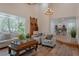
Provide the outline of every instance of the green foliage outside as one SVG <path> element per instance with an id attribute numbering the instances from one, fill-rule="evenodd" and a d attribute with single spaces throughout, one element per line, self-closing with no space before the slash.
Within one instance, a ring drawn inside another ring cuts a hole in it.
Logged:
<path id="1" fill-rule="evenodd" d="M 26 38 L 25 30 L 24 26 L 22 22 L 20 22 L 18 26 L 18 32 L 20 33 L 19 38 L 21 40 L 25 40 Z"/>

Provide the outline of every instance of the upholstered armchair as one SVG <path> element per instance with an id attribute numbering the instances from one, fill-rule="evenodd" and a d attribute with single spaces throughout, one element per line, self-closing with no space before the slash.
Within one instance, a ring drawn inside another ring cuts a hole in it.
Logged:
<path id="1" fill-rule="evenodd" d="M 37 32 L 35 31 L 31 37 L 33 39 L 37 41 L 38 41 L 39 44 L 41 44 L 42 33 Z"/>
<path id="2" fill-rule="evenodd" d="M 42 45 L 52 47 L 54 47 L 56 43 L 56 38 L 52 35 L 45 35 L 47 36 L 43 36 L 41 40 Z"/>

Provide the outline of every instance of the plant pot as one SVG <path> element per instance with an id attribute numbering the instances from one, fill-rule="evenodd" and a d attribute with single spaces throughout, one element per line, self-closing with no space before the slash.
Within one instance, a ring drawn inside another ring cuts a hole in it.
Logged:
<path id="1" fill-rule="evenodd" d="M 71 35 L 72 38 L 76 38 L 76 35 Z"/>
<path id="2" fill-rule="evenodd" d="M 21 40 L 21 43 L 26 43 L 28 41 L 26 40 Z"/>

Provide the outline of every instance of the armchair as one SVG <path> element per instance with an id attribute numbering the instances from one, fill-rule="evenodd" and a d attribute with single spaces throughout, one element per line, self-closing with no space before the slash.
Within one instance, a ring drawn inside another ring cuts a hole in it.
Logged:
<path id="1" fill-rule="evenodd" d="M 41 44 L 42 33 L 37 33 L 35 34 L 34 34 L 30 37 L 33 39 L 37 41 L 38 41 L 39 44 Z"/>
<path id="2" fill-rule="evenodd" d="M 55 47 L 54 46 L 56 42 L 56 40 L 54 36 L 52 35 L 47 35 L 46 39 L 44 36 L 41 40 L 42 45 L 51 47 Z"/>

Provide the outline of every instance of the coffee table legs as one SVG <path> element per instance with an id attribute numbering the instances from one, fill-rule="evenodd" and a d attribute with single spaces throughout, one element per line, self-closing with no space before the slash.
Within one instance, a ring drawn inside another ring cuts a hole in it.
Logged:
<path id="1" fill-rule="evenodd" d="M 38 45 L 35 46 L 35 51 L 37 51 Z"/>
<path id="2" fill-rule="evenodd" d="M 12 49 L 8 48 L 8 52 L 11 56 L 11 50 Z"/>
<path id="3" fill-rule="evenodd" d="M 11 50 L 13 49 L 9 48 L 8 47 L 8 52 L 10 55 L 11 57 L 12 55 Z M 19 56 L 19 51 L 14 51 L 16 52 L 15 56 Z"/>
<path id="4" fill-rule="evenodd" d="M 18 56 L 19 56 L 19 51 L 17 51 L 15 55 Z"/>

